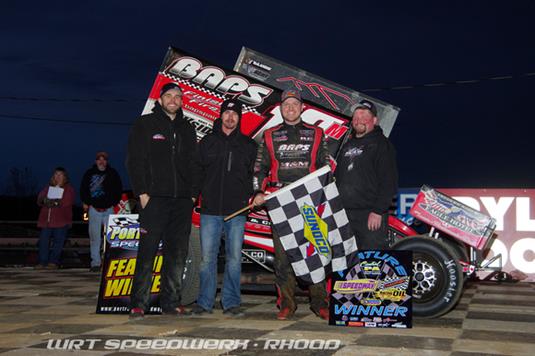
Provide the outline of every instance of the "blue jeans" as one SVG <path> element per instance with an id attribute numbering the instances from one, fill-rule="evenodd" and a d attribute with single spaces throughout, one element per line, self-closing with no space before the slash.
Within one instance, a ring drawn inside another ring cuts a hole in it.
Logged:
<path id="1" fill-rule="evenodd" d="M 67 236 L 68 226 L 59 228 L 43 228 L 40 233 L 38 247 L 39 245 L 39 264 L 46 266 L 49 262 L 58 265 L 66 237 Z M 52 244 L 50 247 L 50 238 L 52 235 Z"/>
<path id="2" fill-rule="evenodd" d="M 200 268 L 200 292 L 197 300 L 197 304 L 207 311 L 211 311 L 214 306 L 217 287 L 217 259 L 221 241 L 221 235 L 224 230 L 226 236 L 225 245 L 225 267 L 221 301 L 224 310 L 239 306 L 241 302 L 240 286 L 241 268 L 241 250 L 243 241 L 244 229 L 246 220 L 246 216 L 238 216 L 226 222 L 223 221 L 224 216 L 220 216 L 201 214 L 201 222 L 200 231 L 202 258 Z"/>
<path id="3" fill-rule="evenodd" d="M 113 211 L 112 207 L 108 208 L 106 211 L 100 212 L 95 209 L 91 206 L 88 212 L 89 224 L 88 231 L 89 229 L 90 245 L 91 263 L 91 267 L 97 267 L 101 265 L 101 246 L 103 238 L 103 228 L 106 228 L 108 221 L 109 216 Z"/>

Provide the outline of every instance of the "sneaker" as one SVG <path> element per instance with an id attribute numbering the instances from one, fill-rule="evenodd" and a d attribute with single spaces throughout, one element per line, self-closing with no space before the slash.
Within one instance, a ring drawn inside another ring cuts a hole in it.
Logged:
<path id="1" fill-rule="evenodd" d="M 132 320 L 140 320 L 144 318 L 144 310 L 141 308 L 132 308 L 129 315 L 129 319 Z"/>
<path id="2" fill-rule="evenodd" d="M 41 264 L 38 264 L 34 266 L 34 270 L 42 270 L 46 268 L 47 267 Z"/>
<path id="3" fill-rule="evenodd" d="M 227 309 L 223 311 L 223 314 L 228 315 L 234 317 L 242 317 L 245 315 L 241 308 L 239 306 L 235 306 Z"/>
<path id="4" fill-rule="evenodd" d="M 91 266 L 89 270 L 91 272 L 100 272 L 101 268 L 101 266 Z"/>
<path id="5" fill-rule="evenodd" d="M 292 317 L 294 313 L 290 308 L 287 307 L 280 310 L 277 315 L 277 319 L 280 320 L 287 320 Z"/>
<path id="6" fill-rule="evenodd" d="M 327 308 L 319 308 L 321 309 L 317 310 L 312 309 L 315 315 L 322 319 L 327 320 L 329 320 L 329 309 Z"/>
<path id="7" fill-rule="evenodd" d="M 59 266 L 57 264 L 53 263 L 49 263 L 46 267 L 47 270 L 55 270 L 59 268 Z"/>
<path id="8" fill-rule="evenodd" d="M 204 308 L 197 304 L 195 304 L 190 311 L 192 315 L 198 316 L 201 315 L 206 314 L 204 313 L 212 314 L 212 312 L 213 311 L 204 309 Z"/>
<path id="9" fill-rule="evenodd" d="M 174 309 L 164 310 L 162 310 L 162 314 L 166 315 L 175 316 L 186 316 L 191 315 L 191 312 L 187 311 L 184 306 L 180 305 Z"/>

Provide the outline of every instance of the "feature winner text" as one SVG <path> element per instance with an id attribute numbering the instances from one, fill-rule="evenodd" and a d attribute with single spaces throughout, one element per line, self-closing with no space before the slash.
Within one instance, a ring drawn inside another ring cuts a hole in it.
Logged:
<path id="1" fill-rule="evenodd" d="M 105 284 L 104 298 L 111 298 L 122 297 L 130 295 L 136 263 L 136 258 L 123 258 L 119 259 L 114 259 L 110 260 L 105 276 L 106 279 Z M 163 257 L 161 256 L 156 256 L 153 267 L 153 274 L 150 292 L 153 293 L 159 293 L 160 289 L 160 276 Z"/>

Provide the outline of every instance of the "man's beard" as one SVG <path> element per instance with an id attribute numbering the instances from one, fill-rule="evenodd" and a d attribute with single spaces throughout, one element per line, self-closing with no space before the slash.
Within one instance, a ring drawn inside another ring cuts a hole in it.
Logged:
<path id="1" fill-rule="evenodd" d="M 355 130 L 355 134 L 358 136 L 364 136 L 362 135 L 366 134 L 366 125 L 362 124 L 356 124 L 354 128 Z"/>
<path id="2" fill-rule="evenodd" d="M 163 111 L 167 114 L 170 115 L 175 115 L 178 111 L 181 108 L 177 108 L 173 111 L 170 110 L 166 107 L 162 106 Z"/>

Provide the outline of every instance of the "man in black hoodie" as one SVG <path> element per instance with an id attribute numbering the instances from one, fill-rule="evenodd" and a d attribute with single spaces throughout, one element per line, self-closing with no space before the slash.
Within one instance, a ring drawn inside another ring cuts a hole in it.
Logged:
<path id="1" fill-rule="evenodd" d="M 108 153 L 101 151 L 96 153 L 95 163 L 91 168 L 86 171 L 82 179 L 80 187 L 80 194 L 83 205 L 84 212 L 88 214 L 89 224 L 88 230 L 90 239 L 90 246 L 91 262 L 90 271 L 95 272 L 99 271 L 101 266 L 101 244 L 103 239 L 102 228 L 107 226 L 109 215 L 113 213 L 113 207 L 120 201 L 122 192 L 122 183 L 119 175 L 116 170 L 109 165 L 108 160 Z"/>
<path id="2" fill-rule="evenodd" d="M 396 161 L 396 152 L 394 147 L 384 135 L 381 128 L 377 125 L 378 121 L 376 106 L 368 100 L 361 100 L 353 111 L 352 124 L 354 134 L 341 149 L 335 174 L 338 189 L 351 226 L 356 235 L 358 249 L 388 249 L 387 230 L 388 209 L 397 190 L 398 175 Z"/>
<path id="3" fill-rule="evenodd" d="M 143 318 L 144 312 L 149 306 L 153 264 L 160 241 L 163 241 L 163 266 L 160 278 L 160 305 L 164 314 L 180 315 L 186 313 L 181 303 L 181 280 L 188 250 L 191 226 L 192 200 L 192 162 L 196 155 L 196 137 L 194 128 L 187 122 L 182 113 L 182 90 L 176 83 L 168 83 L 161 87 L 159 98 L 151 114 L 142 116 L 134 123 L 129 136 L 126 164 L 134 194 L 140 198 L 140 235 L 136 266 L 131 295 L 131 306 L 130 319 Z"/>
<path id="4" fill-rule="evenodd" d="M 217 260 L 222 232 L 225 232 L 225 268 L 223 286 L 221 294 L 221 303 L 225 314 L 236 317 L 244 315 L 239 306 L 241 302 L 240 287 L 241 265 L 241 250 L 246 219 L 246 212 L 225 222 L 224 217 L 246 206 L 253 190 L 252 180 L 254 163 L 256 155 L 256 144 L 252 139 L 240 133 L 240 122 L 242 114 L 242 105 L 239 101 L 231 99 L 223 102 L 220 112 L 220 118 L 214 122 L 213 132 L 202 139 L 199 145 L 199 159 L 196 165 L 198 180 L 194 186 L 194 192 L 201 192 L 201 221 L 200 232 L 202 255 L 200 270 L 200 290 L 196 305 L 192 308 L 192 313 L 198 315 L 206 312 L 211 313 L 214 306 L 217 284 Z"/>

